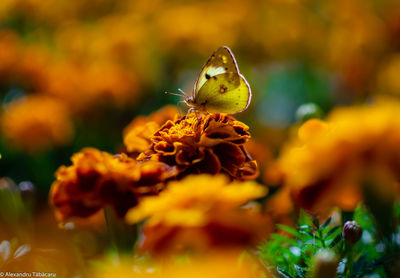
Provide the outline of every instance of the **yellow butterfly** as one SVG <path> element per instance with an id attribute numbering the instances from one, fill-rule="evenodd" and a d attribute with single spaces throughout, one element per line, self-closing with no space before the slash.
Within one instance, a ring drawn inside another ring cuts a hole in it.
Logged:
<path id="1" fill-rule="evenodd" d="M 234 114 L 246 110 L 250 103 L 252 94 L 250 87 L 244 76 L 240 73 L 235 59 L 231 50 L 227 46 L 222 46 L 213 53 L 201 70 L 195 82 L 192 96 L 188 96 L 181 90 L 179 90 L 185 98 L 184 102 L 195 110 L 204 112 L 217 113 L 225 113 Z"/>

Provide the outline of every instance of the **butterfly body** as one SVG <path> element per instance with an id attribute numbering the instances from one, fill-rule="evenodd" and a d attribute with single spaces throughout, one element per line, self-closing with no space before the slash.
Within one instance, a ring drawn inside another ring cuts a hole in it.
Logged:
<path id="1" fill-rule="evenodd" d="M 226 113 L 233 114 L 244 111 L 249 106 L 251 98 L 251 89 L 245 78 L 240 73 L 236 61 L 231 51 L 228 47 L 223 46 L 217 49 L 211 56 L 202 69 L 195 83 L 192 96 L 186 98 L 185 102 L 194 109 L 202 112 L 219 113 Z"/>

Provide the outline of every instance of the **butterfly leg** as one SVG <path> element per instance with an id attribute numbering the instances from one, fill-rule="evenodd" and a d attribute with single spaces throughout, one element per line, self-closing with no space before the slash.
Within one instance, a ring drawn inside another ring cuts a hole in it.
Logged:
<path id="1" fill-rule="evenodd" d="M 189 113 L 192 108 L 188 109 L 188 106 L 186 102 L 184 101 L 179 101 L 177 104 L 178 110 L 181 116 L 182 116 Z"/>

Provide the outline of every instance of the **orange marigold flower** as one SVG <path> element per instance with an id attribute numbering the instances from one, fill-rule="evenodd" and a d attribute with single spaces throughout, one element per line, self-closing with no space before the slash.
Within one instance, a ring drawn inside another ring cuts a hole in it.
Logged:
<path id="1" fill-rule="evenodd" d="M 4 29 L 0 31 L 0 82 L 9 81 L 7 80 L 3 80 L 9 78 L 16 63 L 17 63 L 20 51 L 19 41 L 17 35 L 12 32 L 12 31 Z"/>
<path id="2" fill-rule="evenodd" d="M 265 196 L 267 192 L 266 188 L 252 181 L 241 182 L 237 181 L 231 182 L 226 175 L 220 175 L 212 176 L 208 174 L 201 174 L 188 176 L 180 181 L 173 181 L 157 196 L 153 196 L 143 199 L 139 205 L 128 212 L 126 218 L 129 223 L 136 223 L 144 219 L 148 219 L 143 228 L 145 238 L 141 246 L 141 250 L 156 255 L 185 251 L 189 249 L 200 251 L 206 251 L 212 248 L 224 247 L 237 248 L 255 244 L 267 234 L 270 226 L 268 220 L 256 212 L 239 208 L 251 200 Z"/>
<path id="3" fill-rule="evenodd" d="M 178 109 L 174 106 L 168 105 L 151 114 L 147 117 L 143 116 L 136 117 L 123 131 L 124 143 L 126 147 L 128 152 L 138 154 L 146 150 L 151 147 L 151 137 L 166 121 L 170 120 L 174 120 L 178 117 L 179 113 Z"/>
<path id="4" fill-rule="evenodd" d="M 11 102 L 7 107 L 1 118 L 2 130 L 5 137 L 10 140 L 12 144 L 24 150 L 31 152 L 43 150 L 55 146 L 66 144 L 72 138 L 73 132 L 73 124 L 71 120 L 67 109 L 62 103 L 55 99 L 37 95 Z"/>
<path id="5" fill-rule="evenodd" d="M 400 153 L 400 101 L 388 100 L 390 101 L 379 101 L 372 105 L 336 109 L 328 118 L 326 122 L 314 119 L 306 122 L 299 130 L 297 138 L 289 142 L 279 158 L 278 163 L 285 176 L 285 184 L 289 187 L 294 200 L 302 207 L 312 212 L 320 213 L 326 212 L 335 205 L 345 210 L 352 210 L 362 200 L 365 189 L 364 185 L 369 181 L 380 185 L 373 189 L 386 197 L 398 194 L 397 182 L 399 181 Z"/>
<path id="6" fill-rule="evenodd" d="M 174 121 L 167 121 L 151 138 L 152 144 L 150 148 L 139 155 L 137 160 L 147 160 L 149 159 L 166 163 L 166 164 L 178 167 L 179 178 L 194 173 L 211 173 L 209 174 L 225 173 L 233 178 L 242 180 L 255 178 L 258 174 L 258 170 L 256 161 L 252 159 L 246 151 L 243 145 L 250 139 L 250 134 L 248 131 L 248 126 L 226 114 L 201 114 L 191 113 Z"/>
<path id="7" fill-rule="evenodd" d="M 71 217 L 87 217 L 92 215 L 106 206 L 110 206 L 114 208 L 117 214 L 122 217 L 128 209 L 136 205 L 140 196 L 151 194 L 156 194 L 161 188 L 165 179 L 171 176 L 174 172 L 172 168 L 162 163 L 152 161 L 140 163 L 124 154 L 114 156 L 114 155 L 91 148 L 87 148 L 73 155 L 71 159 L 73 164 L 70 166 L 61 166 L 56 173 L 56 180 L 52 185 L 50 196 L 50 200 L 56 211 L 56 217 L 60 220 L 64 220 Z"/>
<path id="8" fill-rule="evenodd" d="M 21 45 L 21 49 L 18 61 L 14 67 L 13 77 L 18 83 L 18 84 L 24 88 L 30 88 L 34 91 L 38 91 L 42 93 L 46 93 L 47 91 L 48 74 L 53 66 L 51 61 L 51 57 L 48 52 L 46 48 L 40 45 L 30 46 L 25 46 Z"/>
<path id="9" fill-rule="evenodd" d="M 132 103 L 139 95 L 137 88 L 137 82 L 134 76 L 118 66 L 112 64 L 99 62 L 94 64 L 88 63 L 76 63 L 67 60 L 59 62 L 53 62 L 45 75 L 46 81 L 41 85 L 40 89 L 48 94 L 64 100 L 75 113 L 80 113 L 86 111 L 96 105 L 106 105 L 118 107 L 125 107 L 128 103 Z"/>
<path id="10" fill-rule="evenodd" d="M 237 254 L 229 252 L 216 252 L 203 257 L 192 257 L 188 258 L 184 261 L 172 261 L 167 264 L 161 265 L 151 265 L 125 259 L 120 259 L 117 265 L 115 261 L 102 264 L 96 264 L 96 268 L 92 269 L 90 277 L 102 278 L 103 277 L 121 277 L 144 278 L 202 278 L 206 277 L 211 278 L 219 278 L 223 277 L 236 278 L 266 278 L 273 277 L 262 265 L 248 256 L 244 256 L 238 257 Z"/>

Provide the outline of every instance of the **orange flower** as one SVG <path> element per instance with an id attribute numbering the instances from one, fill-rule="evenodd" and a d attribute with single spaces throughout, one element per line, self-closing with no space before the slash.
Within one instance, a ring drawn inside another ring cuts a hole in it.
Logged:
<path id="1" fill-rule="evenodd" d="M 150 148 L 139 155 L 137 160 L 151 160 L 163 162 L 169 165 L 178 167 L 179 178 L 194 173 L 209 173 L 214 174 L 221 173 L 225 173 L 235 179 L 243 180 L 255 178 L 258 174 L 258 170 L 256 161 L 251 159 L 244 147 L 244 143 L 248 141 L 250 137 L 247 126 L 241 122 L 226 114 L 200 114 L 192 113 L 173 121 L 167 121 L 151 138 L 152 144 Z"/>
<path id="2" fill-rule="evenodd" d="M 13 74 L 13 79 L 19 83 L 17 84 L 23 88 L 28 88 L 33 91 L 37 92 L 46 93 L 47 91 L 47 84 L 49 81 L 49 72 L 52 70 L 51 59 L 47 49 L 41 46 L 26 46 L 20 45 L 21 50 L 19 54 L 18 60 L 14 67 Z"/>
<path id="3" fill-rule="evenodd" d="M 19 44 L 17 36 L 12 31 L 1 30 L 0 35 L 0 81 L 3 82 L 12 74 L 12 70 L 16 63 L 17 62 L 20 49 L 19 48 Z"/>
<path id="4" fill-rule="evenodd" d="M 299 138 L 290 141 L 284 149 L 278 161 L 285 177 L 285 185 L 289 187 L 294 200 L 302 207 L 312 212 L 319 213 L 324 213 L 334 206 L 338 206 L 345 210 L 353 210 L 358 203 L 363 200 L 363 195 L 366 189 L 364 185 L 372 183 L 376 185 L 373 191 L 387 197 L 399 194 L 397 184 L 399 180 L 400 150 L 398 142 L 400 142 L 400 103 L 394 100 L 378 101 L 378 102 L 370 106 L 362 106 L 336 109 L 325 122 L 314 119 L 303 124 L 298 133 Z"/>
<path id="5" fill-rule="evenodd" d="M 201 2 L 188 2 L 184 3 L 178 2 L 161 3 L 158 8 L 158 15 L 154 22 L 155 28 L 159 31 L 158 35 L 164 50 L 175 49 L 181 45 L 185 44 L 186 48 L 202 53 L 206 49 L 211 49 L 223 44 L 232 45 L 240 41 L 240 35 L 243 31 L 241 22 L 254 12 L 251 8 L 255 6 L 251 1 L 245 2 L 235 0 L 229 5 L 222 1 L 214 1 L 209 3 Z M 203 22 L 203 28 L 198 28 L 198 22 Z M 174 26 L 180 26 L 176 29 Z"/>
<path id="6" fill-rule="evenodd" d="M 11 31 L 3 31 L 0 32 L 0 81 L 5 83 L 9 86 L 15 86 L 15 83 L 22 88 L 27 88 L 31 91 L 49 95 L 61 99 L 64 103 L 68 105 L 70 110 L 76 112 L 81 112 L 91 108 L 97 105 L 104 105 L 120 107 L 124 107 L 136 100 L 139 95 L 136 76 L 132 75 L 131 70 L 120 64 L 109 60 L 107 57 L 96 57 L 93 61 L 81 58 L 71 57 L 71 55 L 57 56 L 50 52 L 48 48 L 41 44 L 31 45 L 27 46 Z"/>
<path id="7" fill-rule="evenodd" d="M 377 83 L 377 90 L 380 92 L 389 93 L 395 95 L 400 95 L 400 80 L 397 78 L 400 72 L 400 55 L 396 54 L 391 57 L 388 57 L 387 62 L 386 60 L 379 72 Z"/>
<path id="8" fill-rule="evenodd" d="M 135 77 L 120 67 L 112 64 L 99 62 L 94 64 L 84 63 L 75 63 L 67 60 L 60 62 L 53 62 L 46 73 L 46 82 L 42 84 L 41 90 L 51 95 L 62 99 L 69 105 L 70 109 L 76 112 L 81 112 L 96 105 L 110 105 L 118 107 L 123 107 L 137 97 L 137 83 Z"/>
<path id="9" fill-rule="evenodd" d="M 91 148 L 87 148 L 72 156 L 73 166 L 61 166 L 56 173 L 56 180 L 52 185 L 50 196 L 50 200 L 56 211 L 56 217 L 60 220 L 64 220 L 71 217 L 87 217 L 93 215 L 102 208 L 108 205 L 113 207 L 119 216 L 123 216 L 129 208 L 137 205 L 139 197 L 148 194 L 156 194 L 161 188 L 164 180 L 172 175 L 173 169 L 162 163 L 156 162 L 146 162 L 140 163 L 124 154 L 114 156 L 108 153 Z"/>
<path id="10" fill-rule="evenodd" d="M 226 175 L 219 175 L 213 176 L 206 174 L 188 176 L 180 181 L 170 182 L 164 191 L 157 196 L 144 198 L 139 205 L 128 212 L 126 216 L 127 222 L 136 223 L 144 219 L 148 219 L 143 228 L 145 238 L 141 246 L 141 250 L 156 255 L 168 254 L 190 250 L 205 251 L 217 248 L 239 248 L 255 244 L 267 234 L 270 226 L 269 221 L 256 212 L 238 208 L 256 198 L 263 197 L 267 192 L 266 188 L 252 181 L 240 182 L 236 181 L 231 183 Z"/>
<path id="11" fill-rule="evenodd" d="M 71 139 L 73 132 L 73 125 L 65 106 L 57 100 L 38 95 L 31 97 L 20 99 L 9 104 L 1 119 L 2 129 L 4 136 L 13 144 L 17 147 L 30 152 L 45 150 L 53 146 L 57 146 L 65 144 Z"/>
<path id="12" fill-rule="evenodd" d="M 249 256 L 242 256 L 239 258 L 236 253 L 224 252 L 217 252 L 204 257 L 192 257 L 180 262 L 173 261 L 161 266 L 155 265 L 148 265 L 139 261 L 119 260 L 118 265 L 114 262 L 107 262 L 103 264 L 96 264 L 96 268 L 92 269 L 90 277 L 102 278 L 103 277 L 121 277 L 144 278 L 202 278 L 206 277 L 211 278 L 219 278 L 223 277 L 236 278 L 264 278 L 273 277 L 261 264 Z"/>
<path id="13" fill-rule="evenodd" d="M 151 137 L 166 121 L 171 120 L 175 120 L 179 114 L 178 109 L 174 106 L 168 105 L 151 114 L 147 117 L 141 116 L 135 118 L 123 131 L 124 143 L 126 147 L 128 152 L 136 154 L 135 156 L 151 147 Z"/>

